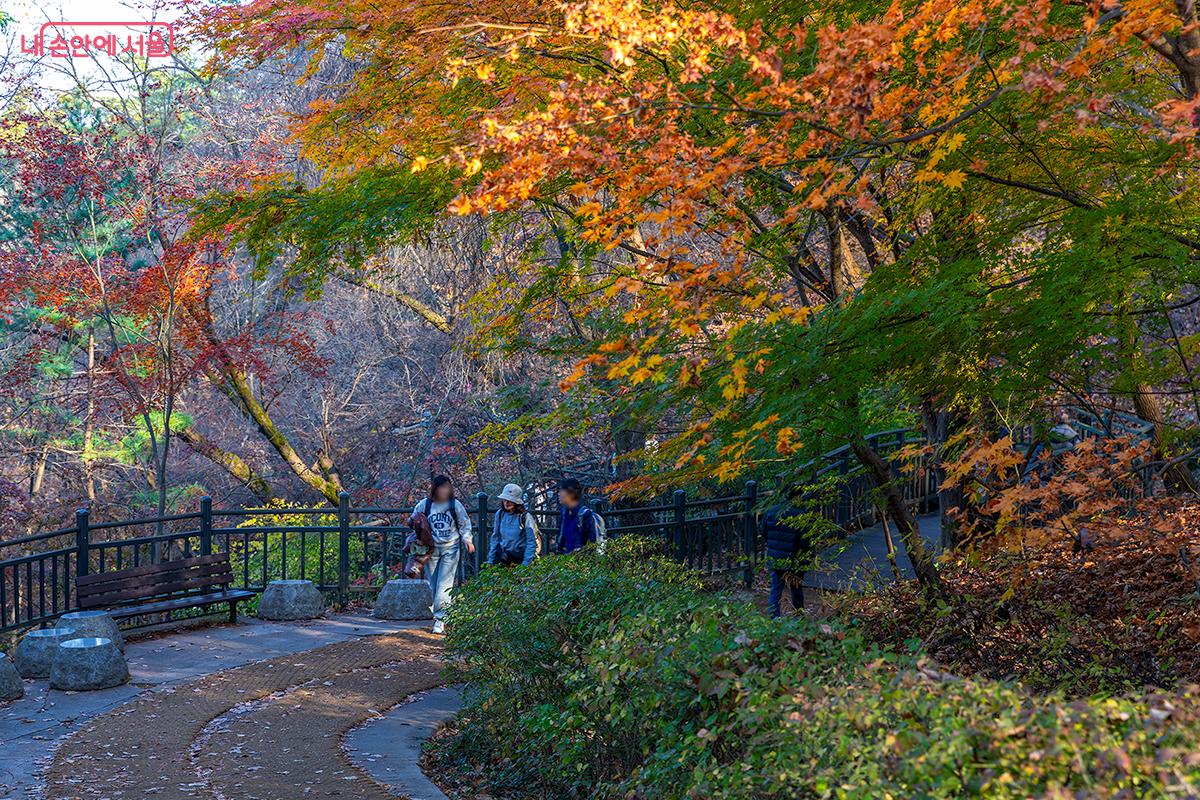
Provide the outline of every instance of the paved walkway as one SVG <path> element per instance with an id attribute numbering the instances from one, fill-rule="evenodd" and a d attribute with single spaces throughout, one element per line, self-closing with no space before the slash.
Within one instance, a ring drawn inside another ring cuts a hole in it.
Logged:
<path id="1" fill-rule="evenodd" d="M 339 616 L 307 623 L 246 623 L 188 631 L 128 645 L 133 683 L 102 692 L 66 693 L 48 689 L 44 681 L 28 681 L 26 698 L 0 708 L 0 798 L 202 798 L 206 800 L 329 797 L 391 798 L 396 796 L 351 763 L 341 745 L 341 735 L 419 692 L 440 684 L 439 640 L 404 623 L 383 623 L 361 616 Z"/>
<path id="2" fill-rule="evenodd" d="M 886 540 L 882 524 L 853 533 L 846 541 L 825 550 L 821 555 L 819 568 L 805 575 L 805 585 L 825 589 L 845 590 L 865 588 L 870 585 L 894 582 L 894 575 L 888 558 Z M 938 513 L 919 517 L 918 521 L 921 534 L 928 547 L 935 553 L 942 552 L 940 518 Z M 893 523 L 891 528 L 898 570 L 903 579 L 915 578 L 904 547 Z"/>
<path id="3" fill-rule="evenodd" d="M 420 694 L 406 700 L 381 716 L 371 719 L 348 733 L 344 738 L 344 748 L 351 760 L 375 780 L 411 800 L 447 800 L 446 795 L 426 777 L 419 765 L 423 743 L 445 722 L 458 712 L 462 704 L 462 690 L 456 687 L 444 687 Z"/>

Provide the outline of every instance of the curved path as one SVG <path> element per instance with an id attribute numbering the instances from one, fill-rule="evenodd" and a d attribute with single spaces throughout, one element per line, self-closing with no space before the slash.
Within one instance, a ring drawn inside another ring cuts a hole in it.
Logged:
<path id="1" fill-rule="evenodd" d="M 397 796 L 351 763 L 342 748 L 342 735 L 413 694 L 440 684 L 439 639 L 423 631 L 407 631 L 346 641 L 231 669 L 140 697 L 93 719 L 59 747 L 46 774 L 46 797 L 52 800 L 143 798 L 174 800 L 299 800 L 303 798 L 355 798 L 389 800 Z"/>
<path id="2" fill-rule="evenodd" d="M 409 698 L 377 718 L 373 718 L 349 732 L 344 738 L 344 747 L 353 763 L 359 766 L 376 781 L 392 788 L 397 795 L 416 800 L 447 800 L 445 795 L 422 771 L 419 765 L 423 742 L 433 735 L 439 726 L 457 713 L 462 704 L 462 690 L 457 687 L 443 687 Z"/>

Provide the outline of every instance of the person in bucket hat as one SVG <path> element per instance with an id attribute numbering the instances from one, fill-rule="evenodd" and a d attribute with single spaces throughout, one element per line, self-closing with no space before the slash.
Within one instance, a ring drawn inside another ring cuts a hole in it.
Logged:
<path id="1" fill-rule="evenodd" d="M 498 496 L 501 507 L 496 513 L 493 528 L 493 538 L 489 552 L 489 564 L 500 566 L 528 565 L 537 557 L 540 547 L 540 536 L 535 520 L 527 511 L 524 502 L 523 491 L 519 485 L 511 483 L 506 485 Z"/>

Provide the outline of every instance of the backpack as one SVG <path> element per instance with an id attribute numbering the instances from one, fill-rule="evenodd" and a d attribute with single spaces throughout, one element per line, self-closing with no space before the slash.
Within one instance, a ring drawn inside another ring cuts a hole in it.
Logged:
<path id="1" fill-rule="evenodd" d="M 410 516 L 409 522 L 412 532 L 407 535 L 401 553 L 407 557 L 403 572 L 405 578 L 418 579 L 422 577 L 426 565 L 434 548 L 434 543 L 431 526 L 427 515 L 423 512 L 418 511 Z"/>
<path id="2" fill-rule="evenodd" d="M 535 557 L 542 555 L 542 539 L 540 529 L 534 517 L 526 510 L 525 518 L 526 526 L 529 527 L 535 540 Z"/>
<path id="3" fill-rule="evenodd" d="M 603 553 L 607 537 L 606 526 L 606 522 L 602 516 L 588 505 L 587 509 L 593 519 L 593 523 L 595 535 L 595 540 L 598 552 Z"/>

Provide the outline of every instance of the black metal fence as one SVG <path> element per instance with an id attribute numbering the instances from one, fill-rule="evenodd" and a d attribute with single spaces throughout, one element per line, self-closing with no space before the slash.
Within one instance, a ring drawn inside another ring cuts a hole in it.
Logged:
<path id="1" fill-rule="evenodd" d="M 259 591 L 274 579 L 310 579 L 322 590 L 343 599 L 378 588 L 399 569 L 410 507 L 354 507 L 344 492 L 336 508 L 214 509 L 209 498 L 201 498 L 197 512 L 118 522 L 92 521 L 87 508 L 78 511 L 72 527 L 0 542 L 0 633 L 43 624 L 77 607 L 73 577 L 216 552 L 228 552 L 237 586 Z M 768 493 L 750 481 L 739 495 L 696 499 L 679 490 L 655 504 L 613 508 L 598 500 L 592 507 L 604 516 L 609 538 L 632 535 L 655 538 L 678 560 L 706 573 L 739 573 L 748 582 L 760 562 L 759 509 Z M 840 448 L 810 464 L 814 482 L 832 476 L 837 489 L 827 498 L 815 499 L 821 516 L 846 532 L 875 523 L 876 515 L 868 478 L 857 470 L 848 448 Z M 476 551 L 460 561 L 460 580 L 468 580 L 486 563 L 496 508 L 493 500 L 481 492 L 471 504 Z M 915 504 L 927 503 L 937 492 L 928 470 L 918 463 L 898 473 L 906 499 Z M 531 512 L 541 527 L 544 553 L 555 552 L 559 511 L 545 508 Z M 921 437 L 910 431 L 892 431 L 871 436 L 868 442 L 882 453 L 891 453 Z"/>

